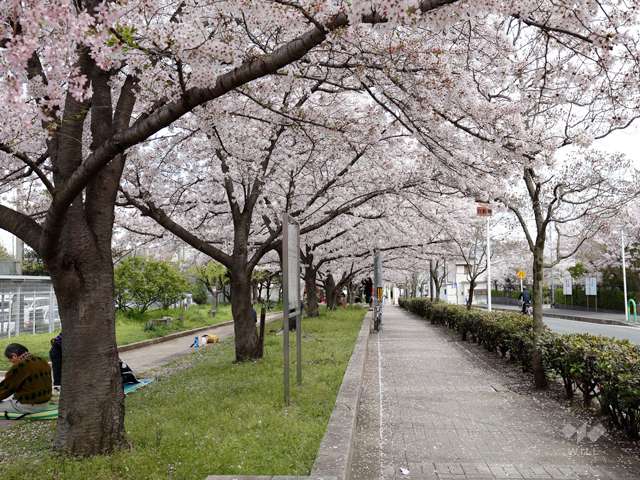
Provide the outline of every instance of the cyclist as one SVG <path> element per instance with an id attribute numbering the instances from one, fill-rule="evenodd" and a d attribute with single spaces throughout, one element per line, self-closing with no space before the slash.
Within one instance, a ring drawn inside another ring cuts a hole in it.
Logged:
<path id="1" fill-rule="evenodd" d="M 522 303 L 522 314 L 527 314 L 528 312 L 528 308 L 530 307 L 531 303 L 531 297 L 527 287 L 524 287 L 524 288 L 519 297 L 519 301 L 520 299 Z"/>

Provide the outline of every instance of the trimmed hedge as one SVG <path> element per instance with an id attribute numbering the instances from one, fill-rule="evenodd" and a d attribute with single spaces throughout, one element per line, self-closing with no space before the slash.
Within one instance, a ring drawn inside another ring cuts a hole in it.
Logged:
<path id="1" fill-rule="evenodd" d="M 628 341 L 587 334 L 557 334 L 545 328 L 537 340 L 547 374 L 562 379 L 567 397 L 571 398 L 580 391 L 584 404 L 589 407 L 596 398 L 602 412 L 610 417 L 614 425 L 622 429 L 632 438 L 640 438 L 640 349 Z M 533 328 L 533 318 L 516 313 L 504 312 L 490 312 L 442 303 L 433 303 L 425 299 L 400 299 L 400 306 L 420 316 L 434 324 L 444 325 L 459 332 L 463 340 L 474 341 L 510 360 L 520 363 L 525 371 L 530 370 L 532 352 L 536 343 Z"/>

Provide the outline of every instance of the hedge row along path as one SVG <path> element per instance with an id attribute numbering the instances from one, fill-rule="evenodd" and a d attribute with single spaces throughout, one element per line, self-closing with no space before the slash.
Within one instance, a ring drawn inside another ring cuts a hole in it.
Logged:
<path id="1" fill-rule="evenodd" d="M 587 422 L 560 406 L 557 401 L 542 394 L 532 394 L 514 386 L 513 379 L 502 370 L 492 366 L 493 355 L 476 346 L 460 341 L 460 336 L 396 307 L 385 306 L 383 330 L 369 345 L 365 383 L 359 414 L 352 480 L 378 479 L 463 480 L 497 479 L 630 480 L 640 478 L 640 463 L 634 443 L 615 439 L 600 430 L 598 421 Z"/>

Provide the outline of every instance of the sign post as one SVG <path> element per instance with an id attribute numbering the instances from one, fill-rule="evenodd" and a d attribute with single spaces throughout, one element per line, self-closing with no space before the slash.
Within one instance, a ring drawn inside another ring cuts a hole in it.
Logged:
<path id="1" fill-rule="evenodd" d="M 492 210 L 489 203 L 477 202 L 477 214 L 478 216 L 487 218 L 486 231 L 486 239 L 487 273 L 487 307 L 488 311 L 492 311 L 491 283 L 491 266 L 490 231 L 490 218 L 492 214 Z"/>
<path id="2" fill-rule="evenodd" d="M 519 279 L 520 280 L 521 294 L 523 291 L 523 281 L 526 276 L 526 272 L 523 270 L 518 270 L 516 273 L 516 275 Z"/>
<path id="3" fill-rule="evenodd" d="M 285 212 L 283 216 L 282 228 L 283 232 L 282 252 L 283 270 L 283 363 L 284 399 L 285 405 L 290 405 L 290 365 L 289 318 L 293 316 L 296 320 L 296 356 L 297 362 L 296 369 L 298 386 L 302 380 L 302 351 L 301 318 L 302 312 L 300 298 L 300 261 L 299 254 L 300 250 L 299 225 Z"/>
<path id="4" fill-rule="evenodd" d="M 373 286 L 374 290 L 373 294 L 374 304 L 374 328 L 377 332 L 380 327 L 382 311 L 381 313 L 383 298 L 383 293 L 382 260 L 381 255 L 378 249 L 374 249 L 374 275 Z"/>
<path id="5" fill-rule="evenodd" d="M 563 294 L 566 296 L 572 296 L 572 276 L 568 276 L 563 278 Z"/>
<path id="6" fill-rule="evenodd" d="M 585 277 L 585 293 L 587 297 L 587 308 L 588 306 L 588 297 L 591 296 L 595 297 L 595 309 L 597 312 L 597 277 Z"/>

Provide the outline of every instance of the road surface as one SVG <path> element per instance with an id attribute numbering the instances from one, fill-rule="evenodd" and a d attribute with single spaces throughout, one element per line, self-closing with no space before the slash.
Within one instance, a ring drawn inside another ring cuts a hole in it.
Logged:
<path id="1" fill-rule="evenodd" d="M 543 317 L 545 324 L 554 331 L 561 333 L 590 333 L 596 335 L 603 335 L 623 339 L 627 339 L 640 346 L 640 327 L 632 326 L 625 326 L 602 324 L 591 323 L 579 321 L 574 321 L 565 319 L 548 317 Z"/>

